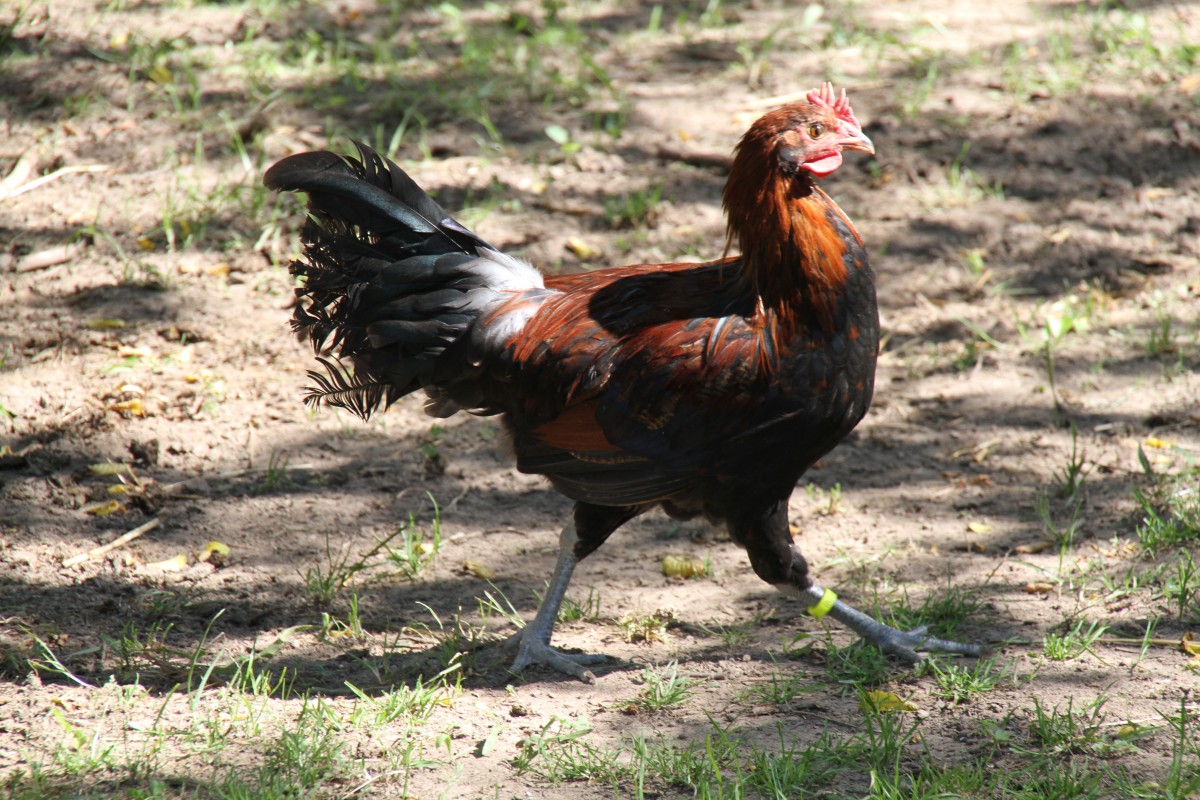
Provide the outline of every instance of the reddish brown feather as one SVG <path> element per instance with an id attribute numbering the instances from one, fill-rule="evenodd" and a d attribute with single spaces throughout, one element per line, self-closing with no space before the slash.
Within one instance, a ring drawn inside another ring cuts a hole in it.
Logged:
<path id="1" fill-rule="evenodd" d="M 537 382 L 518 391 L 533 436 L 545 445 L 573 453 L 619 453 L 623 449 L 608 438 L 596 416 L 614 369 L 637 361 L 658 374 L 674 376 L 659 388 L 660 396 L 641 413 L 654 412 L 654 418 L 635 417 L 645 431 L 654 431 L 671 421 L 675 402 L 684 397 L 738 414 L 740 402 L 753 402 L 754 391 L 731 391 L 732 387 L 766 386 L 778 369 L 781 348 L 821 349 L 836 327 L 835 313 L 843 297 L 849 270 L 858 266 L 848 255 L 851 243 L 843 240 L 845 230 L 862 244 L 851 222 L 807 174 L 786 169 L 776 151 L 806 119 L 795 107 L 768 114 L 752 127 L 740 143 L 723 198 L 727 210 L 730 241 L 741 245 L 742 256 L 702 265 L 691 263 L 633 265 L 572 275 L 546 276 L 545 287 L 553 294 L 537 297 L 538 309 L 509 343 L 508 356 Z M 737 326 L 718 316 L 704 318 L 700 304 L 685 317 L 675 316 L 653 298 L 622 287 L 622 280 L 634 288 L 642 277 L 690 271 L 687 282 L 717 296 L 744 296 L 748 313 Z M 622 302 L 652 304 L 659 315 L 629 328 L 613 329 Z M 492 313 L 497 317 L 515 310 L 531 299 L 522 295 Z M 828 384 L 823 378 L 813 390 L 823 392 Z"/>
<path id="2" fill-rule="evenodd" d="M 596 419 L 596 411 L 600 402 L 594 398 L 566 408 L 557 418 L 534 429 L 534 436 L 540 441 L 547 445 L 571 452 L 615 452 L 621 449 L 608 440 Z"/>
<path id="3" fill-rule="evenodd" d="M 846 246 L 830 217 L 840 219 L 861 244 L 855 227 L 831 199 L 805 176 L 787 172 L 776 153 L 781 139 L 786 140 L 798 122 L 794 106 L 767 114 L 753 125 L 739 144 L 723 196 L 730 244 L 736 243 L 743 253 L 743 274 L 762 298 L 764 310 L 773 310 L 783 338 L 792 334 L 799 309 L 811 309 L 819 325 L 828 332 L 833 329 L 833 314 L 847 277 Z"/>

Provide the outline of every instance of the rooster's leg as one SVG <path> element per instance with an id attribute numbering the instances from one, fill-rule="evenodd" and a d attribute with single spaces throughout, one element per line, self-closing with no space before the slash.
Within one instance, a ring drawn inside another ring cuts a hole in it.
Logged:
<path id="1" fill-rule="evenodd" d="M 927 635 L 923 627 L 906 633 L 890 627 L 859 611 L 809 579 L 807 562 L 794 546 L 787 522 L 787 504 L 785 499 L 764 514 L 731 522 L 729 529 L 731 536 L 746 548 L 756 575 L 787 593 L 799 596 L 815 617 L 829 616 L 843 624 L 886 653 L 893 654 L 913 663 L 923 660 L 922 652 L 942 652 L 972 656 L 982 655 L 984 647 L 938 639 Z"/>
<path id="2" fill-rule="evenodd" d="M 977 657 L 983 654 L 985 647 L 935 638 L 927 635 L 924 627 L 905 632 L 883 624 L 837 598 L 823 613 L 840 622 L 886 653 L 894 654 L 912 663 L 921 662 L 924 652 L 940 652 Z M 802 600 L 807 602 L 810 608 L 820 608 L 826 597 L 826 590 L 814 583 L 799 593 Z"/>
<path id="3" fill-rule="evenodd" d="M 542 664 L 592 685 L 595 681 L 595 675 L 585 667 L 602 663 L 608 658 L 600 654 L 567 654 L 554 649 L 549 646 L 557 616 L 575 567 L 579 560 L 575 552 L 578 539 L 575 522 L 571 520 L 560 533 L 560 547 L 555 570 L 545 595 L 533 621 L 503 643 L 506 648 L 516 647 L 517 655 L 511 668 L 512 672 L 518 672 L 533 664 Z"/>

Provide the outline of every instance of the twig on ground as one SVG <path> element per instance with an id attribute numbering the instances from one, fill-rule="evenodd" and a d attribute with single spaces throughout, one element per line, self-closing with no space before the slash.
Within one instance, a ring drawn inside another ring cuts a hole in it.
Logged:
<path id="1" fill-rule="evenodd" d="M 21 154 L 8 175 L 0 181 L 0 199 L 9 196 L 35 172 L 39 158 L 38 154 L 35 149 L 31 148 Z"/>
<path id="2" fill-rule="evenodd" d="M 472 487 L 468 486 L 462 489 L 444 508 L 445 511 L 453 510 L 458 504 L 458 503 L 468 495 Z"/>
<path id="3" fill-rule="evenodd" d="M 16 272 L 25 273 L 43 269 L 70 261 L 82 252 L 86 246 L 83 241 L 46 249 L 23 256 L 16 262 Z"/>
<path id="4" fill-rule="evenodd" d="M 1133 637 L 1128 638 L 1108 637 L 1102 637 L 1095 640 L 1094 643 L 1122 646 L 1143 646 L 1170 647 L 1188 651 L 1186 645 L 1195 643 L 1181 637 L 1176 639 L 1160 638 L 1145 639 Z"/>
<path id="5" fill-rule="evenodd" d="M 0 200 L 11 198 L 29 191 L 69 174 L 80 173 L 95 173 L 109 170 L 111 166 L 104 164 L 86 164 L 63 167 L 48 174 L 27 182 L 14 188 L 8 189 L 0 194 Z"/>
<path id="6" fill-rule="evenodd" d="M 156 516 L 142 525 L 122 535 L 110 543 L 92 549 L 86 552 L 64 560 L 63 566 L 68 567 L 100 557 L 136 539 L 159 526 L 162 521 Z"/>
<path id="7" fill-rule="evenodd" d="M 173 496 L 183 491 L 208 481 L 233 479 L 266 472 L 270 469 L 269 465 L 259 467 L 252 467 L 219 473 L 203 474 L 184 480 L 161 485 L 159 489 L 160 493 Z M 289 464 L 286 469 L 290 472 L 316 470 L 317 466 L 313 464 L 303 464 L 293 465 Z"/>
<path id="8" fill-rule="evenodd" d="M 696 148 L 683 148 L 670 145 L 660 145 L 656 154 L 658 158 L 668 161 L 686 163 L 698 167 L 728 170 L 733 161 L 731 155 L 723 151 L 709 150 L 703 150 Z"/>

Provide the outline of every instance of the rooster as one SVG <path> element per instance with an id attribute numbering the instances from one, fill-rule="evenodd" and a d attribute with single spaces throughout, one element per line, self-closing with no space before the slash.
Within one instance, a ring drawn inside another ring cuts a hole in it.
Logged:
<path id="1" fill-rule="evenodd" d="M 321 366 L 307 400 L 343 407 L 364 417 L 407 394 L 423 389 L 427 414 L 443 418 L 460 411 L 502 417 L 520 471 L 543 475 L 576 505 L 562 532 L 555 571 L 534 620 L 504 643 L 515 651 L 514 672 L 538 663 L 588 682 L 605 656 L 562 652 L 549 646 L 557 614 L 576 566 L 625 522 L 656 507 L 681 520 L 701 516 L 727 529 L 761 579 L 799 598 L 814 617 L 830 616 L 889 653 L 914 661 L 930 650 L 977 656 L 981 648 L 886 627 L 815 583 L 789 532 L 787 502 L 800 476 L 855 428 L 871 402 L 879 335 L 874 279 L 861 239 L 847 216 L 815 183 L 840 167 L 845 149 L 875 153 L 845 97 L 826 84 L 797 103 L 769 112 L 754 123 L 738 144 L 722 198 L 728 216 L 726 257 L 705 263 L 643 264 L 554 277 L 499 251 L 458 223 L 397 166 L 361 144 L 358 159 L 325 151 L 291 155 L 270 168 L 263 179 L 271 190 L 307 192 L 311 217 L 303 229 L 304 259 L 291 267 L 302 281 L 292 327 L 315 346 Z"/>

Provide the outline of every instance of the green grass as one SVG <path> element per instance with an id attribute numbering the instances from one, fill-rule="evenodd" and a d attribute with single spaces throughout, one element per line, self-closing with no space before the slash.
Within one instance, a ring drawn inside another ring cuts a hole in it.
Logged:
<path id="1" fill-rule="evenodd" d="M 625 688 L 589 719 L 581 688 L 538 674 L 512 691 L 551 695 L 530 717 L 510 717 L 483 664 L 491 619 L 521 620 L 507 598 L 435 563 L 460 559 L 434 521 L 408 521 L 360 550 L 332 540 L 296 576 L 278 575 L 280 596 L 311 600 L 259 607 L 218 588 L 227 576 L 144 576 L 115 561 L 94 575 L 59 574 L 64 584 L 118 581 L 134 593 L 90 641 L 45 622 L 24 628 L 15 604 L 0 627 L 3 674 L 30 703 L 11 723 L 31 721 L 27 741 L 9 734 L 3 791 L 12 798 L 311 798 L 432 796 L 480 762 L 498 783 L 522 783 L 512 794 L 632 797 L 765 798 L 1192 798 L 1200 793 L 1195 696 L 1176 688 L 1194 677 L 1178 638 L 1200 619 L 1200 474 L 1184 447 L 1162 446 L 1178 462 L 1168 470 L 1144 462 L 1135 493 L 1123 461 L 1109 461 L 1090 418 L 1126 409 L 1092 405 L 1085 389 L 1076 392 L 1087 419 L 1041 473 L 1038 497 L 1002 480 L 1015 472 L 996 455 L 980 463 L 1021 509 L 1015 521 L 1059 544 L 1057 567 L 1035 562 L 1061 591 L 1041 651 L 977 660 L 932 659 L 913 670 L 837 634 L 793 639 L 773 666 L 753 648 L 790 636 L 762 606 L 681 615 L 753 621 L 700 629 L 703 657 L 726 662 L 751 653 L 754 681 L 695 679 L 678 671 L 689 630 L 666 613 L 634 613 L 588 632 L 635 642 L 634 666 L 622 665 L 601 679 Z M 46 58 L 43 74 L 73 72 L 49 59 L 58 49 L 84 51 L 101 79 L 70 84 L 38 139 L 58 160 L 81 156 L 115 124 L 139 124 L 163 143 L 127 155 L 153 210 L 132 221 L 100 214 L 63 219 L 118 284 L 171 291 L 201 281 L 218 297 L 242 289 L 285 298 L 293 288 L 282 267 L 294 254 L 299 201 L 264 190 L 260 176 L 274 154 L 358 138 L 403 161 L 455 157 L 444 180 L 463 189 L 469 224 L 536 212 L 535 191 L 514 191 L 517 161 L 541 183 L 587 169 L 595 150 L 608 157 L 645 146 L 628 135 L 640 72 L 667 74 L 695 48 L 687 66 L 762 96 L 827 77 L 849 85 L 857 108 L 900 146 L 881 160 L 928 154 L 932 169 L 911 179 L 930 210 L 1019 206 L 985 150 L 996 117 L 981 122 L 941 104 L 967 79 L 974 94 L 996 93 L 1018 113 L 1095 102 L 1094 86 L 1149 86 L 1137 103 L 1195 102 L 1180 83 L 1200 70 L 1200 49 L 1182 29 L 1145 9 L 1104 2 L 1041 9 L 1029 36 L 974 53 L 951 51 L 937 22 L 897 8 L 882 16 L 867 4 L 738 4 L 716 0 L 603 6 L 548 0 L 518 4 L 385 2 L 353 10 L 273 1 L 182 4 L 174 14 L 235 11 L 238 21 L 220 38 L 133 29 L 139 4 L 116 0 L 89 11 L 101 36 L 81 40 L 41 34 L 42 10 L 27 3 L 0 19 L 0 61 L 14 70 Z M 1138 320 L 1107 332 L 1096 288 L 1062 286 L 1033 305 L 1001 278 L 1010 258 L 983 235 L 964 228 L 959 241 L 940 240 L 947 264 L 973 284 L 970 300 L 1003 297 L 1003 318 L 934 355 L 964 374 L 1016 350 L 1039 361 L 1057 408 L 1075 347 L 1102 335 L 1155 367 L 1141 393 L 1189 376 L 1197 351 L 1185 273 L 1168 291 L 1109 299 Z M 594 197 L 602 210 L 588 224 L 608 252 L 651 248 L 711 258 L 721 243 L 706 231 L 649 232 L 663 212 L 663 189 L 699 182 L 698 169 L 681 163 Z M 950 635 L 987 615 L 976 592 L 939 589 L 915 603 L 887 575 L 905 552 L 872 545 L 847 580 L 890 624 Z M 1176 672 L 1133 721 L 1073 680 L 1068 700 L 1055 682 L 1079 668 L 1111 674 L 1115 699 L 1125 678 L 1099 640 L 1110 623 L 1145 635 L 1138 662 L 1169 657 Z M 835 531 L 857 525 L 858 487 L 810 487 L 806 510 Z M 95 366 L 105 375 L 162 377 L 170 358 L 111 352 Z M 856 712 L 858 692 L 876 686 L 916 701 L 929 714 Z M 418 443 L 421 479 L 438 480 L 445 467 L 446 433 L 434 425 Z M 263 494 L 288 489 L 297 472 L 278 448 L 257 480 Z M 559 622 L 596 622 L 603 617 L 599 590 L 565 600 Z M 424 589 L 462 592 L 464 609 L 418 605 Z M 999 572 L 987 588 L 1022 599 L 1020 578 Z M 226 395 L 221 377 L 199 384 L 209 413 Z M 696 588 L 726 590 L 724 574 L 714 584 L 673 586 L 683 606 Z M 71 492 L 69 473 L 54 466 L 54 491 Z M 892 174 L 870 163 L 880 189 Z M 908 145 L 933 132 L 940 146 Z M 468 170 L 496 173 L 473 186 Z"/>
<path id="2" fill-rule="evenodd" d="M 815 694 L 823 689 L 823 685 L 806 672 L 795 669 L 794 666 L 784 665 L 774 670 L 765 680 L 755 682 L 740 691 L 737 696 L 740 701 L 747 703 L 786 706 L 798 698 Z"/>
<path id="3" fill-rule="evenodd" d="M 641 676 L 643 688 L 636 698 L 631 701 L 622 704 L 622 708 L 634 713 L 638 711 L 657 712 L 664 711 L 684 704 L 695 693 L 696 681 L 679 673 L 678 663 L 673 661 L 659 668 L 649 668 L 642 670 Z"/>
<path id="4" fill-rule="evenodd" d="M 1103 711 L 1106 699 L 1100 696 L 1076 710 L 1073 698 L 1048 709 L 1035 699 L 1033 714 L 1028 723 L 1030 742 L 1029 752 L 1040 757 L 1054 758 L 1072 754 L 1088 754 L 1104 757 L 1114 756 L 1133 746 L 1133 742 L 1144 733 L 1139 726 L 1111 727 L 1105 725 L 1107 717 Z"/>
<path id="5" fill-rule="evenodd" d="M 902 591 L 899 597 L 885 599 L 877 595 L 874 602 L 876 613 L 885 617 L 888 624 L 901 630 L 908 630 L 927 625 L 930 633 L 941 638 L 954 638 L 960 625 L 981 612 L 982 603 L 977 594 L 954 585 L 941 592 L 928 594 L 918 606 L 910 601 L 907 591 Z"/>
<path id="6" fill-rule="evenodd" d="M 842 487 L 840 483 L 836 483 L 827 491 L 818 485 L 809 483 L 804 488 L 809 498 L 819 506 L 818 513 L 827 516 L 831 516 L 838 513 L 841 508 L 842 494 Z"/>
<path id="7" fill-rule="evenodd" d="M 1092 648 L 1096 641 L 1106 633 L 1108 627 L 1098 622 L 1090 622 L 1080 617 L 1061 632 L 1049 632 L 1044 636 L 1043 649 L 1044 656 L 1053 661 L 1067 661 L 1075 659 L 1086 653 L 1096 656 Z"/>
<path id="8" fill-rule="evenodd" d="M 287 475 L 287 468 L 290 458 L 286 453 L 278 450 L 273 450 L 270 455 L 268 463 L 262 480 L 258 488 L 262 492 L 270 492 L 283 487 L 295 485 Z"/>
<path id="9" fill-rule="evenodd" d="M 321 623 L 319 627 L 321 638 L 332 640 L 347 638 L 354 640 L 366 640 L 367 634 L 363 627 L 360 611 L 360 601 L 358 593 L 351 593 L 345 620 L 340 619 L 325 611 L 321 611 Z"/>
<path id="10" fill-rule="evenodd" d="M 1143 467 L 1150 479 L 1149 486 L 1135 488 L 1134 497 L 1140 507 L 1142 517 L 1136 529 L 1136 535 L 1143 549 L 1151 556 L 1175 547 L 1185 546 L 1200 540 L 1200 471 L 1191 470 L 1178 475 L 1156 474 L 1143 451 L 1139 450 Z"/>
<path id="11" fill-rule="evenodd" d="M 988 178 L 965 164 L 966 158 L 970 150 L 970 141 L 964 141 L 958 153 L 946 168 L 944 182 L 927 188 L 926 201 L 933 208 L 947 208 L 967 206 L 989 199 L 1005 200 L 1005 189 L 1000 181 Z"/>
<path id="12" fill-rule="evenodd" d="M 1047 21 L 1041 40 L 1016 41 L 1007 46 L 1005 57 L 1005 87 L 1013 93 L 1024 97 L 1039 92 L 1055 96 L 1080 91 L 1103 80 L 1139 80 L 1151 75 L 1168 80 L 1187 74 L 1200 59 L 1200 48 L 1190 41 L 1182 27 L 1169 25 L 1153 30 L 1147 14 L 1108 2 L 1091 5 L 1063 6 L 1060 18 Z"/>
<path id="13" fill-rule="evenodd" d="M 1049 709 L 1036 701 L 1024 732 L 1009 733 L 1007 724 L 990 728 L 1006 745 L 1002 764 L 987 759 L 948 764 L 932 754 L 923 741 L 921 719 L 901 713 L 865 712 L 861 730 L 854 733 L 820 733 L 807 742 L 791 741 L 780 732 L 779 742 L 765 746 L 747 741 L 748 732 L 710 720 L 706 734 L 684 745 L 634 735 L 618 747 L 588 741 L 594 732 L 589 723 L 555 719 L 525 741 L 515 763 L 518 771 L 533 773 L 557 784 L 582 781 L 612 786 L 614 794 L 639 798 L 681 791 L 708 798 L 829 796 L 839 798 L 917 798 L 1000 797 L 1033 800 L 1049 797 L 1100 798 L 1165 796 L 1180 799 L 1200 784 L 1194 727 L 1187 710 L 1165 731 L 1130 725 L 1108 727 L 1101 697 L 1077 712 L 1072 702 Z M 1155 736 L 1171 736 L 1172 761 L 1163 781 L 1156 782 L 1111 766 L 1114 756 L 1138 749 Z M 1065 769 L 1058 759 L 1072 757 Z"/>
<path id="14" fill-rule="evenodd" d="M 628 228 L 645 228 L 654 224 L 658 214 L 658 205 L 661 199 L 663 187 L 659 186 L 631 191 L 626 194 L 605 198 L 603 216 L 607 224 L 613 229 Z"/>
<path id="15" fill-rule="evenodd" d="M 189 796 L 208 798 L 330 796 L 363 779 L 355 763 L 366 754 L 388 766 L 387 782 L 403 786 L 412 773 L 438 763 L 438 753 L 445 750 L 450 735 L 429 729 L 434 710 L 452 705 L 459 698 L 461 677 L 456 666 L 423 680 L 382 693 L 368 693 L 350 684 L 351 698 L 331 698 L 295 691 L 286 669 L 273 672 L 257 668 L 255 654 L 230 660 L 222 653 L 196 650 L 191 677 L 166 694 L 147 690 L 139 682 L 91 684 L 75 676 L 49 646 L 42 642 L 40 660 L 46 675 L 68 677 L 89 695 L 86 707 L 71 703 L 52 707 L 48 716 L 63 734 L 56 749 L 30 757 L 24 770 L 9 773 L 5 786 L 10 797 L 53 798 L 72 787 L 86 787 L 87 796 L 176 797 L 180 787 L 189 787 Z M 348 731 L 357 731 L 356 755 L 348 754 Z M 263 659 L 275 658 L 282 649 L 273 645 L 262 650 Z M 244 768 L 247 754 L 260 764 L 257 768 Z"/>
<path id="16" fill-rule="evenodd" d="M 715 623 L 709 624 L 700 623 L 698 627 L 708 635 L 718 637 L 726 650 L 735 651 L 742 649 L 750 642 L 753 629 L 761 623 L 764 617 L 757 614 L 754 619 L 744 623 L 732 625 L 724 625 Z"/>
<path id="17" fill-rule="evenodd" d="M 629 642 L 639 642 L 650 643 L 661 641 L 665 634 L 669 623 L 673 617 L 669 613 L 660 611 L 648 612 L 635 611 L 627 614 L 617 621 L 617 626 L 621 631 L 624 639 Z"/>
<path id="18" fill-rule="evenodd" d="M 586 719 L 570 720 L 554 716 L 538 732 L 527 737 L 520 743 L 520 749 L 512 765 L 518 775 L 530 773 L 556 784 L 568 781 L 598 782 L 605 785 L 627 776 L 627 769 L 621 764 L 619 751 L 587 741 L 587 736 L 594 730 Z"/>
<path id="19" fill-rule="evenodd" d="M 789 655 L 796 657 L 810 655 L 818 660 L 825 672 L 827 678 L 832 684 L 836 693 L 843 696 L 857 692 L 860 688 L 882 685 L 892 678 L 893 665 L 882 651 L 875 647 L 856 642 L 847 646 L 837 646 L 830 638 L 826 638 L 820 651 L 815 648 L 816 642 L 810 641 L 802 647 L 789 650 Z"/>
<path id="20" fill-rule="evenodd" d="M 1173 572 L 1168 573 L 1162 589 L 1163 597 L 1170 601 L 1179 619 L 1189 622 L 1193 622 L 1200 617 L 1200 572 L 1191 551 L 1184 550 L 1176 559 Z"/>
<path id="21" fill-rule="evenodd" d="M 1184 692 L 1175 711 L 1147 723 L 1111 719 L 1104 696 L 1051 704 L 1033 696 L 1025 713 L 985 724 L 982 740 L 994 743 L 991 757 L 947 762 L 924 743 L 925 718 L 907 712 L 865 710 L 858 725 L 831 727 L 815 718 L 807 738 L 780 730 L 774 741 L 762 739 L 762 732 L 710 716 L 683 741 L 615 728 L 602 735 L 587 718 L 552 715 L 518 741 L 507 764 L 515 775 L 558 786 L 580 783 L 608 787 L 614 795 L 641 798 L 679 794 L 718 798 L 822 796 L 844 798 L 1052 797 L 1163 797 L 1183 799 L 1200 788 L 1200 748 L 1193 706 Z M 9 776 L 6 788 L 11 797 L 50 798 L 72 785 L 88 785 L 93 796 L 168 797 L 193 765 L 210 765 L 187 784 L 197 798 L 339 796 L 356 787 L 404 795 L 419 776 L 458 764 L 473 743 L 459 743 L 439 713 L 464 702 L 461 660 L 433 675 L 379 691 L 347 683 L 347 697 L 316 695 L 257 666 L 257 657 L 239 659 L 219 684 L 212 677 L 228 668 L 197 653 L 193 678 L 167 696 L 149 692 L 136 682 L 93 684 L 76 676 L 78 689 L 93 698 L 83 715 L 54 709 L 51 716 L 62 731 L 62 743 Z M 928 665 L 936 695 L 958 704 L 990 691 L 1008 676 L 992 660 L 967 665 Z M 628 705 L 642 712 L 683 712 L 696 685 L 672 663 L 642 671 L 643 689 Z M 1125 773 L 1120 759 L 1149 749 L 1153 743 L 1171 754 L 1164 771 L 1151 776 Z M 781 670 L 770 692 L 751 701 L 781 704 L 802 693 L 794 677 Z M 75 675 L 44 642 L 41 658 L 54 675 Z M 165 710 L 188 707 L 186 727 L 161 726 Z M 428 630 L 444 637 L 448 625 L 439 621 Z M 263 661 L 277 658 L 282 648 L 267 647 Z M 248 754 L 258 759 L 259 767 L 240 767 Z M 365 757 L 373 766 L 364 773 L 359 767 Z"/>
<path id="22" fill-rule="evenodd" d="M 601 602 L 599 593 L 593 588 L 589 587 L 587 596 L 583 600 L 578 600 L 573 596 L 569 594 L 564 597 L 557 616 L 557 621 L 561 623 L 570 623 L 582 621 L 595 621 L 600 618 L 601 610 Z M 542 596 L 538 595 L 538 602 L 540 606 Z"/>
<path id="23" fill-rule="evenodd" d="M 440 512 L 435 501 L 430 498 L 433 505 L 433 516 L 428 528 L 416 523 L 414 516 L 410 514 L 408 522 L 360 554 L 352 556 L 350 544 L 343 544 L 335 553 L 332 543 L 327 539 L 324 563 L 308 567 L 304 574 L 306 592 L 313 601 L 321 605 L 331 603 L 351 581 L 361 574 L 387 573 L 408 581 L 416 580 L 424 570 L 436 560 L 442 542 Z M 276 472 L 281 469 L 273 464 Z"/>
<path id="24" fill-rule="evenodd" d="M 998 666 L 995 658 L 977 659 L 972 663 L 962 665 L 954 663 L 942 663 L 935 659 L 928 659 L 919 667 L 932 674 L 937 684 L 937 690 L 933 693 L 955 705 L 969 701 L 977 696 L 991 691 L 1010 675 L 1011 667 Z"/>

